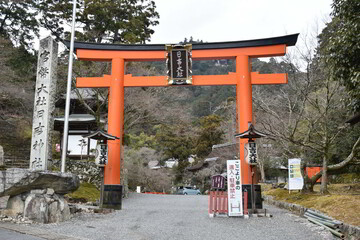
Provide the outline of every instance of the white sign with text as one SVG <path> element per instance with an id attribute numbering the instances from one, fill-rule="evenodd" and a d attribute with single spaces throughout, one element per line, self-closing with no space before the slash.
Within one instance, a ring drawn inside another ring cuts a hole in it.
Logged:
<path id="1" fill-rule="evenodd" d="M 227 160 L 227 168 L 228 200 L 228 216 L 243 216 L 242 190 L 241 177 L 241 169 L 240 160 Z"/>
<path id="2" fill-rule="evenodd" d="M 303 188 L 304 182 L 303 178 L 301 174 L 301 169 L 300 167 L 301 163 L 301 159 L 295 158 L 293 159 L 289 159 L 288 161 L 288 165 L 289 183 L 289 190 L 300 190 Z"/>

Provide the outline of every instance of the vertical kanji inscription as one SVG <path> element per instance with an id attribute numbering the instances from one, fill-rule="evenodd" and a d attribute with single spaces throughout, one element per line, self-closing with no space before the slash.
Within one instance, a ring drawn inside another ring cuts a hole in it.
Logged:
<path id="1" fill-rule="evenodd" d="M 54 97 L 56 90 L 56 74 L 57 62 L 58 44 L 50 37 L 41 40 L 40 43 L 37 67 L 37 77 L 35 90 L 33 118 L 31 151 L 30 160 L 30 169 L 39 171 L 48 170 L 48 162 L 51 158 L 51 137 L 50 133 L 53 126 L 53 118 L 52 114 L 55 107 L 54 101 Z"/>

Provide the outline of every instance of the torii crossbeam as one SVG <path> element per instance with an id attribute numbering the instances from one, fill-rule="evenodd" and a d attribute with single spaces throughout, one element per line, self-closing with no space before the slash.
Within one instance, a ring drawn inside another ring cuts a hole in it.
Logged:
<path id="1" fill-rule="evenodd" d="M 108 159 L 108 163 L 105 168 L 105 176 L 104 183 L 109 185 L 116 184 L 120 184 L 120 165 L 122 138 L 124 131 L 124 87 L 162 87 L 169 86 L 166 76 L 150 76 L 134 77 L 131 75 L 125 75 L 124 65 L 125 61 L 165 61 L 166 57 L 165 44 L 128 45 L 102 44 L 75 42 L 74 47 L 79 60 L 94 61 L 111 61 L 112 65 L 112 70 L 111 75 L 105 75 L 102 77 L 83 77 L 77 78 L 77 88 L 109 88 L 108 117 L 108 133 L 120 139 L 108 141 L 109 152 Z M 260 74 L 257 72 L 251 72 L 250 65 L 250 58 L 281 56 L 285 55 L 286 51 L 286 47 L 295 45 L 297 40 L 298 34 L 264 39 L 241 41 L 208 43 L 197 43 L 192 45 L 192 60 L 225 59 L 236 59 L 236 72 L 225 75 L 192 75 L 192 85 L 197 86 L 226 85 L 236 85 L 238 128 L 239 132 L 245 132 L 248 128 L 248 124 L 253 122 L 252 109 L 252 85 L 273 84 L 287 84 L 287 74 L 283 73 L 271 74 Z M 251 173 L 249 165 L 244 161 L 244 144 L 248 141 L 245 139 L 240 139 L 240 152 L 242 184 L 251 184 Z"/>

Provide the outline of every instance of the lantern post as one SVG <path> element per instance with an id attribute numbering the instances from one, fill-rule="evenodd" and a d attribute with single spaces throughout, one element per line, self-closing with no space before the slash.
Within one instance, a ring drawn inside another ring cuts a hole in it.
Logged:
<path id="1" fill-rule="evenodd" d="M 108 140 L 115 140 L 119 138 L 109 134 L 101 130 L 99 130 L 83 136 L 83 138 L 87 138 L 97 140 L 98 142 L 96 149 L 95 160 L 96 165 L 100 168 L 101 176 L 100 202 L 100 208 L 114 208 L 121 209 L 122 187 L 119 192 L 111 191 L 104 191 L 104 169 L 107 163 L 108 157 L 108 148 L 107 144 Z M 120 197 L 115 197 L 112 195 L 120 195 Z M 113 199 L 117 199 L 119 201 L 113 201 Z M 103 203 L 105 199 L 105 204 Z"/>
<path id="2" fill-rule="evenodd" d="M 255 207 L 256 201 L 255 197 L 256 198 L 254 186 L 254 177 L 255 173 L 253 168 L 257 165 L 257 148 L 254 139 L 264 137 L 266 137 L 266 135 L 256 130 L 254 126 L 250 122 L 248 130 L 245 131 L 241 133 L 235 135 L 235 137 L 237 137 L 241 139 L 248 139 L 248 143 L 244 144 L 244 154 L 245 162 L 250 165 L 251 175 L 251 192 L 250 196 L 251 200 L 251 204 L 252 214 L 256 214 L 256 205 Z"/>

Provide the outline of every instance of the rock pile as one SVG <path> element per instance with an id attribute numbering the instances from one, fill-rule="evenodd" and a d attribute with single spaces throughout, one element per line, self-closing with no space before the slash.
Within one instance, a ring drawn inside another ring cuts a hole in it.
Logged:
<path id="1" fill-rule="evenodd" d="M 63 221 L 70 218 L 70 210 L 68 204 L 64 198 L 64 194 L 74 191 L 79 187 L 79 180 L 77 176 L 70 173 L 38 172 L 32 171 L 25 169 L 8 169 L 5 171 L 0 171 L 0 197 L 5 196 L 10 196 L 7 202 L 6 209 L 1 210 L 1 215 L 9 217 L 2 220 L 9 220 L 19 219 L 25 221 L 29 220 L 41 223 L 53 223 Z"/>
<path id="2" fill-rule="evenodd" d="M 70 212 L 69 207 L 66 201 L 63 196 L 54 193 L 54 189 L 49 188 L 47 189 L 39 189 L 31 190 L 30 192 L 10 197 L 7 204 L 7 208 L 2 211 L 2 215 L 15 218 L 30 220 L 41 223 L 52 223 L 59 222 L 70 219 Z"/>
<path id="3" fill-rule="evenodd" d="M 20 224 L 31 224 L 34 222 L 30 220 L 29 219 L 22 216 L 21 215 L 15 216 L 12 217 L 4 214 L 0 214 L 0 222 L 10 222 Z"/>

